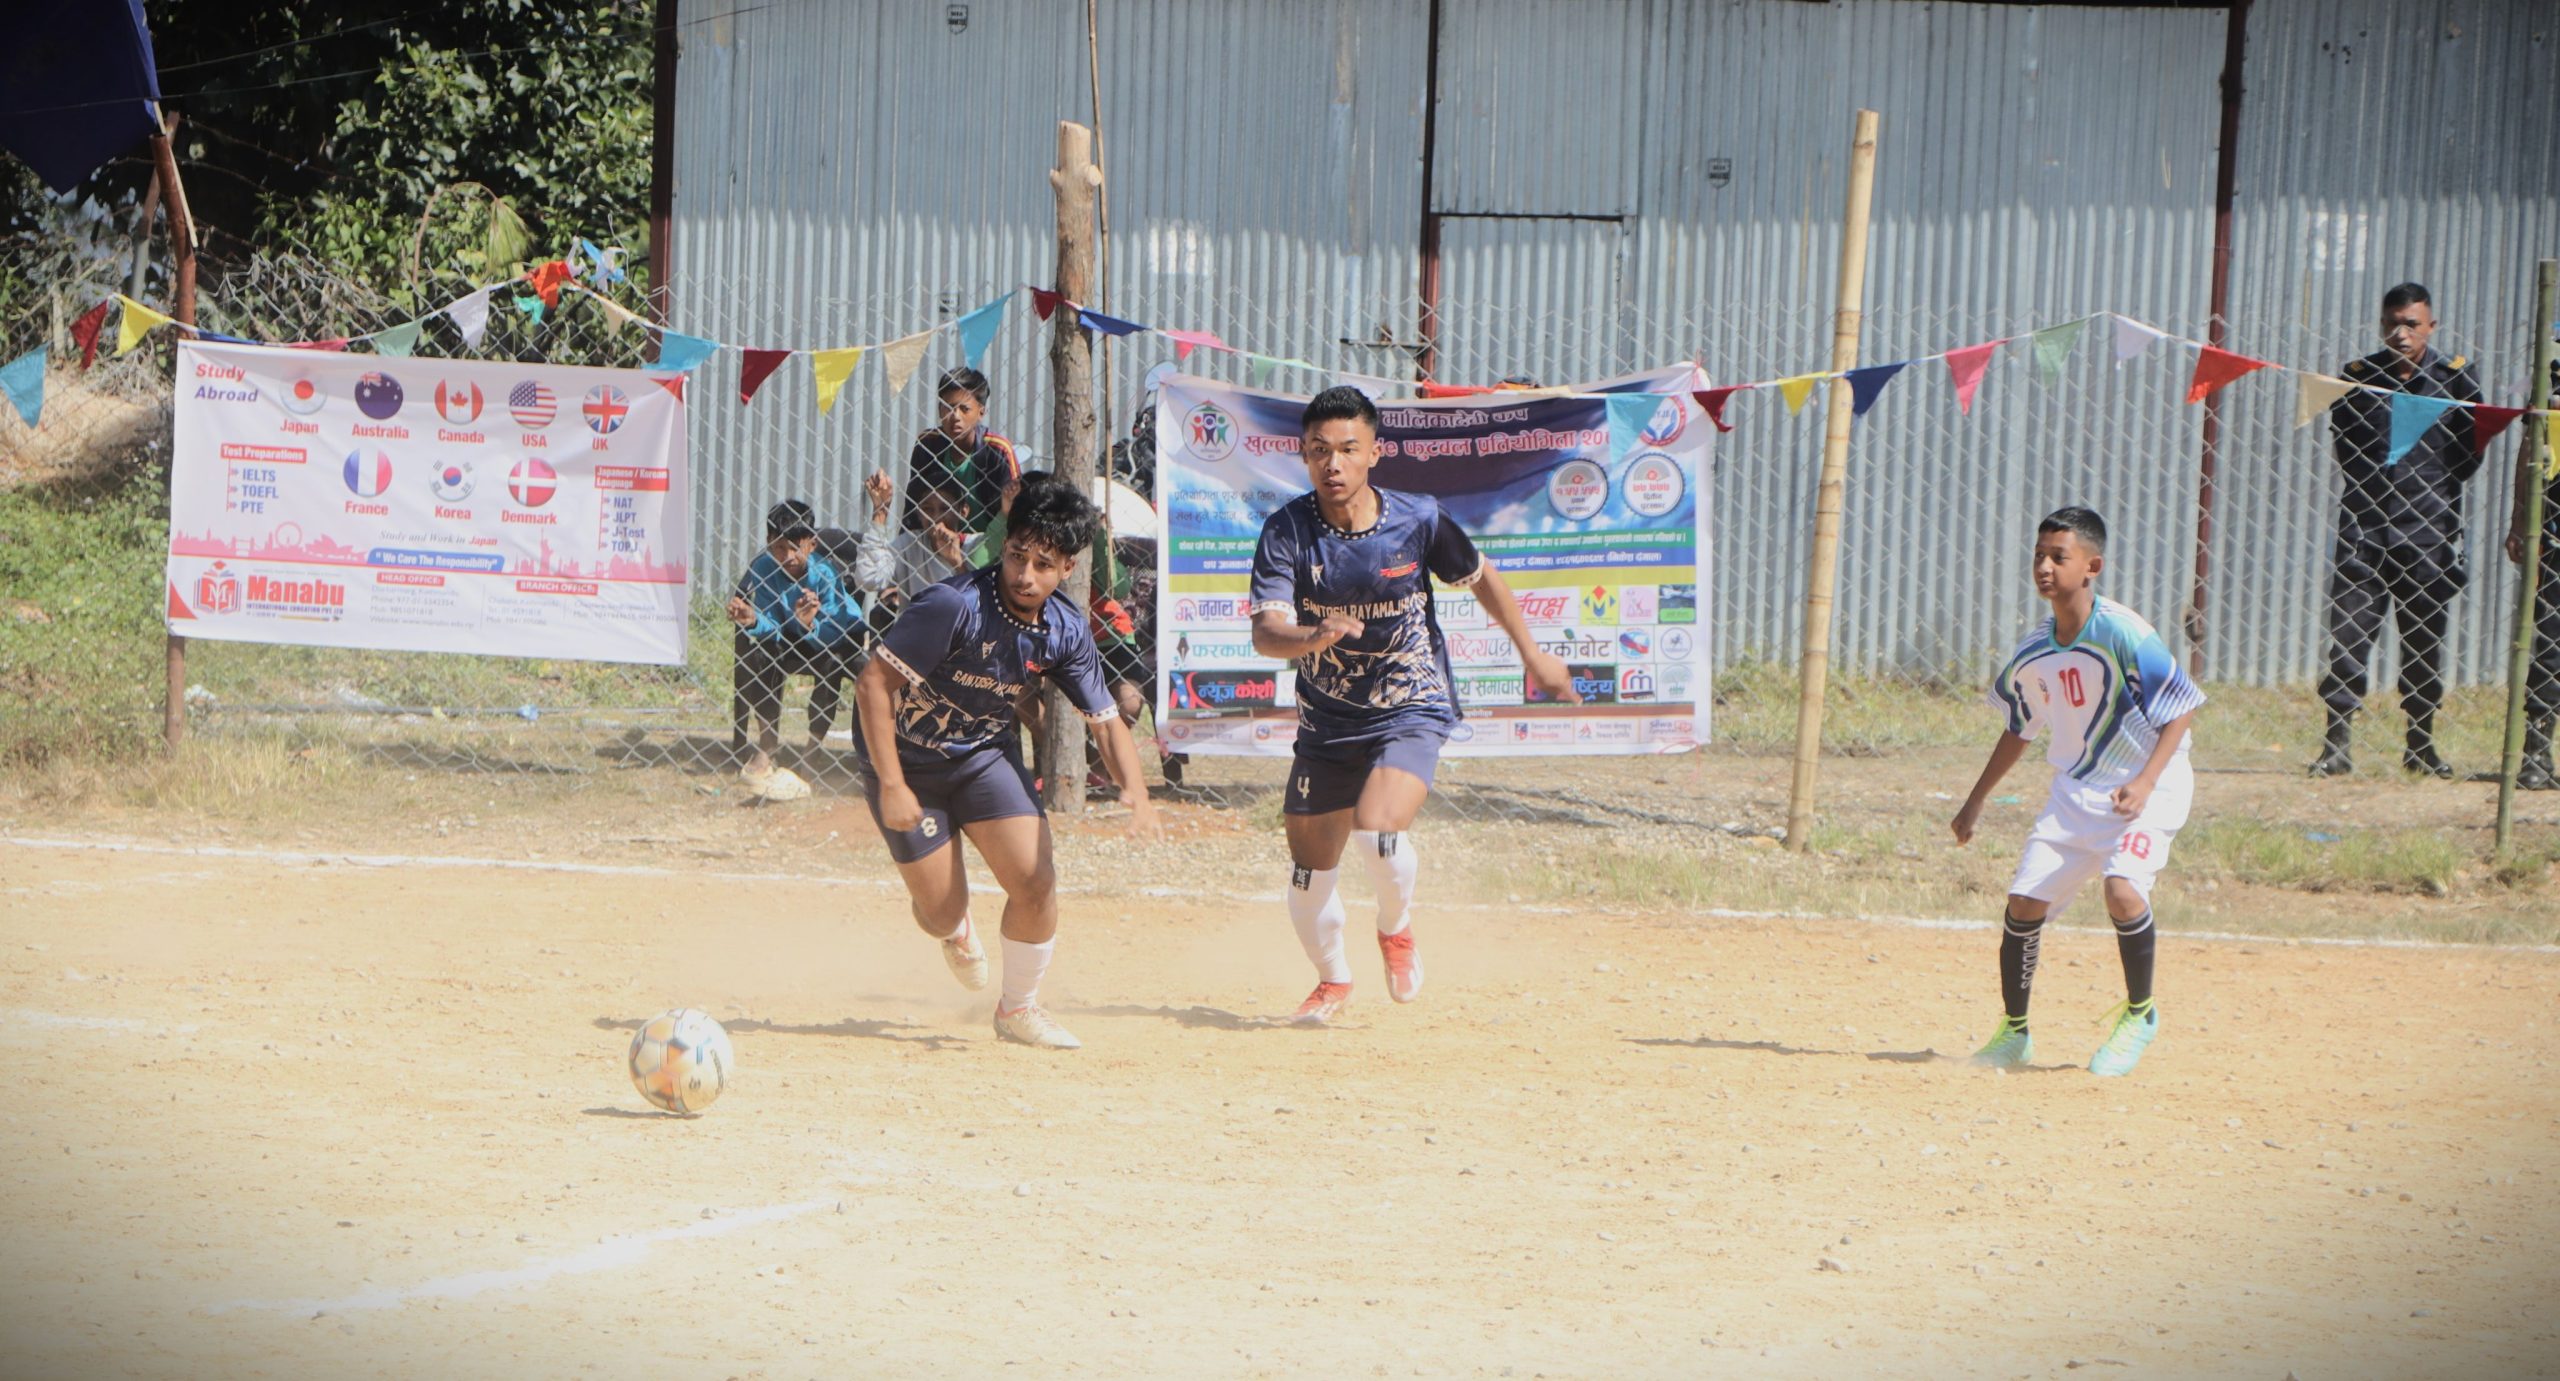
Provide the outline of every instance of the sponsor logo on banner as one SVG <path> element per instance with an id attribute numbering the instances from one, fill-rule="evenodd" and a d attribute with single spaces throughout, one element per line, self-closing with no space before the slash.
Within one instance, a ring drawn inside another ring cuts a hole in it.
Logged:
<path id="1" fill-rule="evenodd" d="M 1594 662 L 1610 660 L 1616 653 L 1616 642 L 1607 633 L 1594 633 L 1566 628 L 1562 629 L 1532 629 L 1532 634 L 1539 649 L 1564 660 Z"/>
<path id="2" fill-rule="evenodd" d="M 1461 674 L 1457 679 L 1458 700 L 1463 707 L 1493 707 L 1518 706 L 1525 702 L 1524 676 L 1514 673 L 1509 675 L 1475 675 Z"/>
<path id="3" fill-rule="evenodd" d="M 1187 632 L 1178 634 L 1172 661 L 1173 667 L 1219 667 L 1239 662 L 1266 661 L 1255 651 L 1250 638 L 1204 634 L 1196 638 Z"/>
<path id="4" fill-rule="evenodd" d="M 1648 666 L 1621 666 L 1618 670 L 1616 693 L 1617 699 L 1623 702 L 1649 702 L 1655 699 L 1657 682 L 1654 669 Z"/>
<path id="5" fill-rule="evenodd" d="M 435 467 L 429 477 L 430 489 L 437 499 L 446 503 L 458 503 L 468 498 L 473 491 L 474 483 L 471 464 L 466 461 L 448 460 Z"/>
<path id="6" fill-rule="evenodd" d="M 306 375 L 294 377 L 275 393 L 276 400 L 289 412 L 305 416 L 318 412 L 325 403 L 325 396 L 317 383 Z"/>
<path id="7" fill-rule="evenodd" d="M 483 394 L 476 383 L 458 383 L 438 382 L 433 398 L 438 415 L 448 423 L 458 426 L 468 425 L 478 419 L 483 409 Z"/>
<path id="8" fill-rule="evenodd" d="M 588 428 L 598 436 L 611 435 L 622 426 L 629 413 L 628 399 L 622 391 L 610 385 L 598 385 L 587 392 L 581 411 Z"/>
<path id="9" fill-rule="evenodd" d="M 524 381 L 515 385 L 509 393 L 508 404 L 511 417 L 519 427 L 528 430 L 540 430 L 549 426 L 556 416 L 557 397 L 548 386 L 537 381 Z"/>
<path id="10" fill-rule="evenodd" d="M 1573 726 L 1574 742 L 1596 744 L 1631 744 L 1638 741 L 1638 724 L 1631 720 L 1613 718 L 1609 719 L 1587 719 L 1576 721 Z"/>
<path id="11" fill-rule="evenodd" d="M 1617 592 L 1607 585 L 1595 585 L 1579 593 L 1579 618 L 1581 622 L 1615 626 L 1619 621 L 1619 609 Z"/>
<path id="12" fill-rule="evenodd" d="M 1648 447 L 1665 448 L 1675 443 L 1685 430 L 1687 420 L 1685 408 L 1677 394 L 1665 397 L 1652 418 L 1640 433 L 1640 441 Z"/>
<path id="13" fill-rule="evenodd" d="M 238 612 L 241 606 L 240 583 L 236 575 L 228 569 L 226 563 L 216 560 L 199 576 L 196 587 L 196 608 L 202 614 L 229 614 Z"/>
<path id="14" fill-rule="evenodd" d="M 1213 403 L 1203 403 L 1192 409 L 1186 418 L 1187 447 L 1191 454 L 1206 462 L 1222 461 L 1232 454 L 1235 447 L 1237 423 L 1234 417 Z"/>
<path id="15" fill-rule="evenodd" d="M 1664 717 L 1660 718 L 1648 718 L 1643 721 L 1642 741 L 1649 743 L 1682 743 L 1694 741 L 1696 721 L 1689 717 Z"/>
<path id="16" fill-rule="evenodd" d="M 1622 631 L 1618 636 L 1618 648 L 1621 659 L 1631 661 L 1649 661 L 1653 654 L 1653 641 L 1649 630 L 1639 628 Z"/>
<path id="17" fill-rule="evenodd" d="M 539 508 L 548 503 L 557 489 L 557 475 L 553 467 L 538 457 L 527 457 L 518 461 L 511 469 L 508 481 L 509 493 L 516 503 L 526 508 Z"/>
<path id="18" fill-rule="evenodd" d="M 340 583 L 323 579 L 280 579 L 253 573 L 244 582 L 244 608 L 245 612 L 292 618 L 335 620 L 344 614 L 347 587 Z"/>
<path id="19" fill-rule="evenodd" d="M 1688 663 L 1695 652 L 1695 634 L 1687 627 L 1671 627 L 1659 630 L 1659 649 L 1662 660 L 1669 663 Z"/>
<path id="20" fill-rule="evenodd" d="M 1695 698 L 1696 671 L 1692 665 L 1685 662 L 1665 663 L 1657 669 L 1659 699 L 1666 702 L 1693 702 Z"/>
<path id="21" fill-rule="evenodd" d="M 1189 671 L 1171 677 L 1169 689 L 1172 708 L 1179 710 L 1216 711 L 1276 705 L 1279 698 L 1278 678 L 1275 673 Z"/>
<path id="22" fill-rule="evenodd" d="M 404 391 L 398 380 L 387 373 L 377 371 L 363 374 L 356 382 L 353 392 L 355 404 L 364 415 L 377 421 L 387 421 L 398 414 L 404 401 Z"/>
<path id="23" fill-rule="evenodd" d="M 371 498 L 380 496 L 389 488 L 393 475 L 393 464 L 387 453 L 377 451 L 368 459 L 361 447 L 346 456 L 343 468 L 343 479 L 348 490 L 358 497 Z"/>
<path id="24" fill-rule="evenodd" d="M 1551 720 L 1520 719 L 1509 721 L 1509 737 L 1512 742 L 1526 744 L 1558 744 L 1571 742 L 1573 738 L 1572 727 L 1569 723 Z"/>
<path id="25" fill-rule="evenodd" d="M 1202 597 L 1185 596 L 1175 599 L 1173 606 L 1175 624 L 1192 626 L 1249 623 L 1248 611 L 1249 601 L 1242 597 Z"/>
<path id="26" fill-rule="evenodd" d="M 1508 636 L 1497 631 L 1474 633 L 1461 631 L 1444 633 L 1444 641 L 1454 666 L 1507 665 L 1518 662 L 1517 648 Z"/>
<path id="27" fill-rule="evenodd" d="M 1609 487 L 1606 473 L 1600 466 L 1588 460 L 1576 459 L 1558 466 L 1550 475 L 1548 493 L 1551 506 L 1559 516 L 1576 521 L 1590 519 L 1605 505 Z"/>
<path id="28" fill-rule="evenodd" d="M 1526 623 L 1533 624 L 1559 624 L 1567 615 L 1573 596 L 1568 592 L 1537 590 L 1533 591 L 1515 591 L 1515 600 Z"/>
<path id="29" fill-rule="evenodd" d="M 1278 724 L 1266 720 L 1254 722 L 1251 732 L 1252 740 L 1256 742 L 1270 742 L 1284 731 L 1294 733 L 1294 726 Z"/>
<path id="30" fill-rule="evenodd" d="M 1670 456 L 1656 452 L 1640 455 L 1628 466 L 1623 483 L 1625 501 L 1633 512 L 1646 517 L 1661 517 L 1671 512 L 1685 495 L 1686 483 L 1679 463 Z"/>
<path id="31" fill-rule="evenodd" d="M 1696 623 L 1696 587 L 1694 583 L 1659 585 L 1659 622 L 1665 624 Z"/>
<path id="32" fill-rule="evenodd" d="M 1620 613 L 1622 623 L 1648 625 L 1658 622 L 1659 588 L 1652 585 L 1629 585 L 1620 588 Z"/>
<path id="33" fill-rule="evenodd" d="M 1572 686 L 1586 704 L 1615 703 L 1618 693 L 1618 669 L 1612 664 L 1575 664 L 1567 665 Z M 1535 685 L 1527 685 L 1527 702 L 1533 704 L 1553 703 Z"/>
<path id="34" fill-rule="evenodd" d="M 1480 629 L 1488 626 L 1488 619 L 1482 607 L 1472 595 L 1435 592 L 1435 618 L 1444 629 Z"/>

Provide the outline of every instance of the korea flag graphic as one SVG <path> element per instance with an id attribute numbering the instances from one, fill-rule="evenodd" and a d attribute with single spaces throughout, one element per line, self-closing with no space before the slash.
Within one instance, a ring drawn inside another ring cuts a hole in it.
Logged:
<path id="1" fill-rule="evenodd" d="M 376 452 L 370 460 L 360 447 L 345 458 L 343 470 L 344 483 L 351 493 L 364 498 L 378 497 L 389 488 L 392 478 L 392 462 L 386 453 Z"/>
<path id="2" fill-rule="evenodd" d="M 508 481 L 509 494 L 519 506 L 538 509 L 548 503 L 557 490 L 557 476 L 553 467 L 539 457 L 528 457 L 518 461 L 511 470 Z"/>
<path id="3" fill-rule="evenodd" d="M 471 464 L 465 461 L 446 461 L 436 467 L 430 477 L 431 489 L 437 499 L 447 503 L 458 503 L 469 497 L 474 487 Z"/>

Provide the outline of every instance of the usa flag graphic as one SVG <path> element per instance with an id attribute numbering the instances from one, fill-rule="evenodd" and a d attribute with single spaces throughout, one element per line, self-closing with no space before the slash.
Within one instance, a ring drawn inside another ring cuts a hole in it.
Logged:
<path id="1" fill-rule="evenodd" d="M 510 412 L 517 425 L 528 430 L 538 430 L 548 426 L 557 414 L 557 396 L 544 384 L 534 381 L 525 381 L 514 386 L 507 399 Z"/>

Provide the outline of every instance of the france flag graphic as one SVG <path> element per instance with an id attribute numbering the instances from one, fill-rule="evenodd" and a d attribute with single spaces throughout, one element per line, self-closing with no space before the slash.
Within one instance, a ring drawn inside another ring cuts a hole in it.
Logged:
<path id="1" fill-rule="evenodd" d="M 391 486 L 392 464 L 387 454 L 378 452 L 368 461 L 360 447 L 348 455 L 344 464 L 343 477 L 347 488 L 356 496 L 370 498 L 379 496 Z"/>

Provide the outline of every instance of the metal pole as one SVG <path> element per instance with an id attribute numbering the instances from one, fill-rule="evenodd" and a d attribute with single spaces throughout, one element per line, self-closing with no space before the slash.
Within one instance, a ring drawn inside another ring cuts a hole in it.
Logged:
<path id="1" fill-rule="evenodd" d="M 2218 349 L 2227 347 L 2228 309 L 2237 159 L 2241 130 L 2242 75 L 2251 0 L 2235 0 L 2227 14 L 2225 56 L 2220 82 L 2222 106 L 2217 158 L 2214 235 L 2209 293 L 2208 343 Z M 2218 392 L 2205 399 L 2202 420 L 2193 590 L 2184 621 L 2190 673 L 2199 679 L 2204 675 L 2211 554 L 2222 423 L 2222 394 Z"/>
<path id="2" fill-rule="evenodd" d="M 196 325 L 195 300 L 196 266 L 194 232 L 171 141 L 179 120 L 175 112 L 163 113 L 163 132 L 151 138 L 157 181 L 163 192 L 168 215 L 175 278 L 173 319 L 189 327 Z M 186 639 L 172 632 L 166 636 L 164 699 L 164 746 L 173 753 L 183 741 L 186 729 Z"/>
<path id="3" fill-rule="evenodd" d="M 1090 339 L 1067 306 L 1053 316 L 1050 355 L 1053 394 L 1052 465 L 1056 474 L 1085 493 L 1093 493 L 1096 447 L 1093 353 Z M 1070 303 L 1087 303 L 1095 271 L 1094 213 L 1102 173 L 1092 160 L 1092 130 L 1063 120 L 1058 127 L 1058 164 L 1050 173 L 1056 204 L 1057 262 L 1054 289 Z M 1041 761 L 1043 803 L 1051 812 L 1075 814 L 1083 809 L 1084 720 L 1060 694 L 1050 690 L 1037 754 Z M 1058 588 L 1081 608 L 1089 601 L 1088 566 L 1081 561 Z"/>
<path id="4" fill-rule="evenodd" d="M 1804 623 L 1798 732 L 1786 833 L 1786 846 L 1800 852 L 1808 848 L 1827 678 L 1847 458 L 1852 422 L 1852 389 L 1836 376 L 1828 389 L 1826 433 Z M 1877 112 L 1863 109 L 1856 114 L 1847 192 L 1831 369 L 1835 376 L 1856 367 L 1863 321 L 1862 304 L 1878 125 Z"/>
<path id="5" fill-rule="evenodd" d="M 2535 637 L 2535 618 L 2544 516 L 2543 503 L 2550 470 L 2550 425 L 2548 412 L 2536 412 L 2527 416 L 2518 450 L 2518 503 L 2523 505 L 2517 619 L 2511 650 L 2509 691 L 2496 817 L 2495 852 L 2502 863 L 2511 857 L 2513 795 L 2521 766 L 2527 683 Z M 2556 298 L 2560 298 L 2560 261 L 2544 258 L 2538 266 L 2533 334 L 2533 369 L 2528 382 L 2528 400 L 2547 408 L 2557 402 L 2550 384 L 2555 352 L 2553 333 Z"/>

